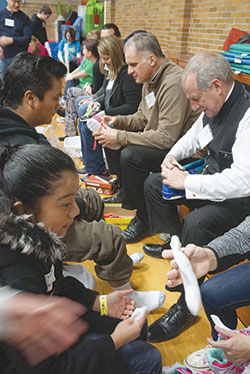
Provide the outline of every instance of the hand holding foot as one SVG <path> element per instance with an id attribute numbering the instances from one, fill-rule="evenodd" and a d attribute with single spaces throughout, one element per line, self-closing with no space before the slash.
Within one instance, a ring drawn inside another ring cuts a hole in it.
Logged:
<path id="1" fill-rule="evenodd" d="M 132 294 L 132 290 L 123 290 L 121 291 L 117 291 L 110 293 L 112 294 L 107 295 L 107 299 L 108 315 L 115 318 L 125 319 L 129 318 L 132 314 L 135 308 L 135 302 L 132 297 L 131 294 Z"/>

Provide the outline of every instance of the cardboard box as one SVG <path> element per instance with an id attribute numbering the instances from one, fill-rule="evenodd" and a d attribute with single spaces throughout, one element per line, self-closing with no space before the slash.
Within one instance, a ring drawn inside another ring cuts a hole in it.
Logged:
<path id="1" fill-rule="evenodd" d="M 111 176 L 106 178 L 97 176 L 95 175 L 90 175 L 85 181 L 85 186 L 88 187 L 92 188 L 98 192 L 98 193 L 107 195 L 111 195 L 113 194 L 116 183 L 116 179 L 112 177 Z"/>
<path id="2" fill-rule="evenodd" d="M 136 210 L 127 210 L 122 208 L 120 204 L 105 204 L 104 213 L 104 218 L 106 214 L 105 222 L 108 223 L 117 225 L 122 230 L 124 230 L 130 222 L 133 217 L 135 216 L 136 212 Z"/>

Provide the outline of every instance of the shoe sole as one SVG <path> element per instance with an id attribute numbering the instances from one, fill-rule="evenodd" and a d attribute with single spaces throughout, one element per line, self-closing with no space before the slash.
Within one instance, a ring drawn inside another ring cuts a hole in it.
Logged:
<path id="1" fill-rule="evenodd" d="M 159 343 L 170 340 L 180 335 L 181 333 L 189 328 L 198 321 L 199 317 L 197 316 L 189 325 L 185 327 L 180 329 L 177 334 L 174 335 L 169 338 L 166 337 L 166 339 L 160 340 L 151 339 L 147 338 L 147 341 L 153 343 Z"/>

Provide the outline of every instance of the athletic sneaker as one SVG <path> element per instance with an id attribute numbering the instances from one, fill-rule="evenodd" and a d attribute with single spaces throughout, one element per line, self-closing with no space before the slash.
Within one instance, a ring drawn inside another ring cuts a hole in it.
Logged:
<path id="1" fill-rule="evenodd" d="M 240 374 L 244 372 L 245 368 L 249 365 L 249 361 L 245 362 L 238 363 L 234 363 L 229 361 L 225 358 L 224 353 L 222 349 L 215 348 L 211 348 L 207 353 L 207 356 L 210 367 L 214 374 Z"/>
<path id="2" fill-rule="evenodd" d="M 208 350 L 212 348 L 212 347 L 210 344 L 203 349 L 196 351 L 192 353 L 184 359 L 184 365 L 192 369 L 196 370 L 200 370 L 209 369 L 210 367 L 207 355 Z"/>

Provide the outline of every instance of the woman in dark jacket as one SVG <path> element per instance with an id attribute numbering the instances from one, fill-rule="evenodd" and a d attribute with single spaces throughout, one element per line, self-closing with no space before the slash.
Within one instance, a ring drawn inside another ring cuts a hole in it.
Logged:
<path id="1" fill-rule="evenodd" d="M 64 277 L 62 273 L 62 254 L 65 248 L 60 239 L 64 237 L 69 227 L 80 211 L 74 200 L 78 189 L 78 176 L 72 159 L 60 150 L 43 145 L 29 145 L 22 146 L 0 145 L 0 152 L 0 279 L 14 288 L 38 294 L 55 295 L 67 297 L 84 305 L 88 311 L 81 317 L 89 324 L 89 331 L 81 336 L 76 344 L 58 356 L 52 356 L 34 367 L 30 366 L 20 352 L 6 343 L 2 343 L 3 350 L 14 367 L 17 374 L 94 374 L 137 373 L 148 374 L 161 374 L 161 357 L 159 351 L 152 346 L 140 340 L 134 340 L 139 336 L 146 317 L 138 321 L 134 318 L 128 319 L 134 307 L 132 300 L 127 297 L 129 291 L 118 291 L 102 297 L 96 292 L 87 288 L 79 281 L 71 276 Z"/>
<path id="2" fill-rule="evenodd" d="M 127 73 L 127 65 L 125 64 L 123 52 L 123 45 L 120 39 L 114 36 L 110 36 L 101 40 L 98 46 L 98 50 L 100 58 L 101 67 L 101 71 L 108 71 L 107 76 L 103 83 L 104 95 L 98 101 L 101 105 L 101 109 L 104 109 L 106 115 L 114 116 L 117 115 L 126 115 L 135 113 L 140 102 L 141 98 L 141 85 L 138 85 L 132 77 Z M 83 159 L 87 174 L 104 175 L 107 173 L 103 157 L 103 152 L 102 148 L 99 144 L 95 144 L 94 138 L 91 132 L 86 125 L 82 125 L 80 131 L 82 145 Z M 78 113 L 81 112 L 81 108 L 79 108 Z"/>

